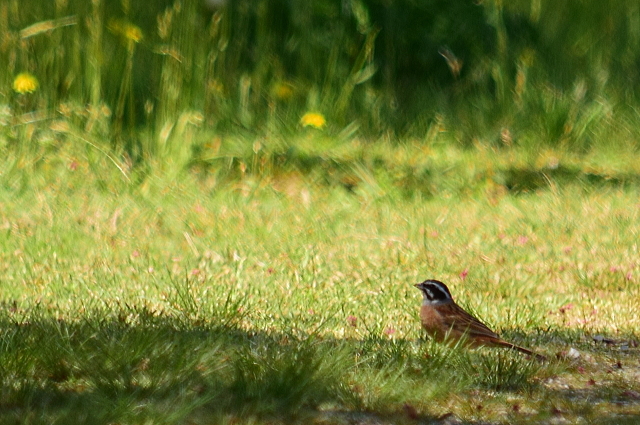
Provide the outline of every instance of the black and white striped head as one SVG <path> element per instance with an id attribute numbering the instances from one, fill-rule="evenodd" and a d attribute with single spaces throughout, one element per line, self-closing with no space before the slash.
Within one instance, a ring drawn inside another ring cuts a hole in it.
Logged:
<path id="1" fill-rule="evenodd" d="M 423 293 L 423 304 L 435 305 L 439 304 L 448 303 L 453 301 L 451 293 L 445 284 L 437 280 L 429 279 L 423 282 L 413 285 Z"/>

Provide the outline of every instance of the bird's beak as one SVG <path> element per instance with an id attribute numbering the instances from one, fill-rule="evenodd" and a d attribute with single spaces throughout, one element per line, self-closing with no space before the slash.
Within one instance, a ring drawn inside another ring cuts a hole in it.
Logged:
<path id="1" fill-rule="evenodd" d="M 417 283 L 413 285 L 415 287 L 419 289 L 420 289 L 422 284 L 421 283 Z"/>

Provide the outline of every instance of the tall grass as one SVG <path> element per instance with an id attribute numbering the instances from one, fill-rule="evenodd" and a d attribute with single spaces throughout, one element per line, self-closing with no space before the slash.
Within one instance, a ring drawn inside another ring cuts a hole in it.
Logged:
<path id="1" fill-rule="evenodd" d="M 123 169 L 141 164 L 164 163 L 182 170 L 204 149 L 218 145 L 216 135 L 241 135 L 261 138 L 260 150 L 280 155 L 282 142 L 322 133 L 345 143 L 357 136 L 374 141 L 387 133 L 428 145 L 441 141 L 466 146 L 520 146 L 534 150 L 549 146 L 584 153 L 594 148 L 637 150 L 637 121 L 634 65 L 637 61 L 637 6 L 633 1 L 599 2 L 557 8 L 550 2 L 484 2 L 480 5 L 398 2 L 384 5 L 365 1 L 248 1 L 220 3 L 214 10 L 194 1 L 158 1 L 143 5 L 134 2 L 70 1 L 22 4 L 12 0 L 0 5 L 0 57 L 7 65 L 0 73 L 0 92 L 5 100 L 2 150 L 7 154 L 30 151 L 30 159 L 53 155 L 64 144 L 81 144 L 94 153 L 109 151 Z M 20 72 L 30 72 L 40 84 L 32 93 L 16 93 L 11 86 Z M 320 130 L 300 126 L 300 119 L 306 111 L 326 116 L 327 126 Z M 569 16 L 574 25 L 564 25 Z"/>

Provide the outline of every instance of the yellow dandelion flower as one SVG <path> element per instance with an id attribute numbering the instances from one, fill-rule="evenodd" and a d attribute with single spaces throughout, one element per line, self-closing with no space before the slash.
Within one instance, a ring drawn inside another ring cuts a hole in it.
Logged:
<path id="1" fill-rule="evenodd" d="M 294 93 L 293 88 L 291 84 L 281 82 L 276 84 L 272 88 L 272 93 L 276 98 L 280 100 L 287 101 L 291 99 Z"/>
<path id="2" fill-rule="evenodd" d="M 142 30 L 137 26 L 129 22 L 120 20 L 111 20 L 109 23 L 108 28 L 111 32 L 122 37 L 127 40 L 137 43 L 141 41 L 143 37 Z"/>
<path id="3" fill-rule="evenodd" d="M 224 96 L 225 91 L 225 87 L 224 86 L 220 81 L 216 80 L 212 80 L 208 82 L 208 87 L 211 92 L 218 96 Z"/>
<path id="4" fill-rule="evenodd" d="M 36 91 L 39 85 L 38 80 L 31 73 L 24 72 L 17 75 L 13 83 L 13 87 L 14 91 L 20 94 L 29 93 Z"/>
<path id="5" fill-rule="evenodd" d="M 143 37 L 143 35 L 141 29 L 133 24 L 127 23 L 126 25 L 125 23 L 123 30 L 123 34 L 127 39 L 132 40 L 132 41 L 137 43 L 141 41 Z"/>
<path id="6" fill-rule="evenodd" d="M 311 126 L 318 129 L 323 128 L 326 124 L 326 119 L 322 114 L 313 112 L 308 112 L 303 115 L 300 121 L 303 127 Z"/>

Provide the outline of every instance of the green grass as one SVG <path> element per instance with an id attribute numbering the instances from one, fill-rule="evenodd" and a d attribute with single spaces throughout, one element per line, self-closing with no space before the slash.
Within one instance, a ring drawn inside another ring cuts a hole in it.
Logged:
<path id="1" fill-rule="evenodd" d="M 638 374 L 638 195 L 636 158 L 611 155 L 574 158 L 560 152 L 543 153 L 537 159 L 522 151 L 470 152 L 437 147 L 420 157 L 431 170 L 428 192 L 402 190 L 393 168 L 375 165 L 377 156 L 398 167 L 427 167 L 412 154 L 412 146 L 386 146 L 360 152 L 357 145 L 330 169 L 321 159 L 304 173 L 295 171 L 298 163 L 262 174 L 248 166 L 241 177 L 230 168 L 225 174 L 181 173 L 178 178 L 151 170 L 141 184 L 131 185 L 105 156 L 87 160 L 68 150 L 67 161 L 44 161 L 28 172 L 16 169 L 3 175 L 0 213 L 2 285 L 0 352 L 2 384 L 1 423 L 298 423 L 345 423 L 372 420 L 395 424 L 434 420 L 449 413 L 467 422 L 538 423 L 555 417 L 601 423 L 622 423 L 640 412 Z M 411 285 L 430 276 L 447 281 L 455 297 L 508 339 L 548 355 L 550 362 L 541 363 L 504 350 L 449 348 L 423 339 L 417 317 L 420 295 Z M 534 190 L 509 188 L 496 180 L 516 166 L 545 176 L 545 186 Z M 572 180 L 548 170 L 544 158 L 551 155 L 576 173 Z M 592 340 L 595 335 L 615 340 L 615 345 Z M 343 185 L 344 176 L 355 176 L 352 186 Z M 577 359 L 567 353 L 572 347 L 581 354 Z M 597 171 L 590 164 L 605 157 Z"/>
<path id="2" fill-rule="evenodd" d="M 0 56 L 7 65 L 0 73 L 0 403 L 0 423 L 175 424 L 260 424 L 445 423 L 451 414 L 465 423 L 635 423 L 640 412 L 639 302 L 640 164 L 633 78 L 637 60 L 637 5 L 631 1 L 565 7 L 560 15 L 554 2 L 458 4 L 396 2 L 280 1 L 234 2 L 210 12 L 194 1 L 140 3 L 72 0 L 23 4 L 10 0 L 0 3 Z M 547 355 L 543 364 L 509 351 L 444 346 L 424 339 L 417 319 L 421 296 L 411 285 L 428 277 L 446 281 L 458 301 L 509 340 Z M 309 110 L 322 114 L 327 126 L 303 127 L 299 120 Z M 456 55 L 463 62 L 460 76 L 450 68 Z M 563 17 L 583 16 L 568 27 Z M 450 51 L 449 66 L 439 52 Z"/>

